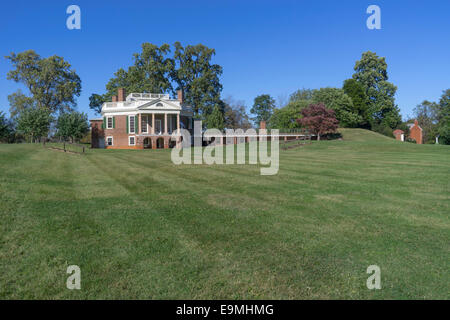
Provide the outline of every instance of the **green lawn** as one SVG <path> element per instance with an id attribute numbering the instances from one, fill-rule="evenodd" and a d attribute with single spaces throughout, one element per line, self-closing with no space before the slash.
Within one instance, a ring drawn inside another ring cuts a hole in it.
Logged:
<path id="1" fill-rule="evenodd" d="M 450 183 L 450 146 L 404 144 L 365 130 L 343 129 L 344 141 L 323 141 L 280 152 L 280 170 L 276 176 L 261 176 L 258 165 L 191 165 L 175 166 L 170 162 L 170 150 L 90 150 L 86 155 L 70 154 L 47 149 L 37 145 L 0 145 L 0 298 L 95 299 L 135 298 L 142 299 L 258 299 L 262 298 L 289 299 L 411 299 L 450 298 Z M 381 267 L 382 290 L 368 290 L 366 268 L 374 264 Z M 73 264 L 81 266 L 81 290 L 68 290 L 66 268 Z"/>

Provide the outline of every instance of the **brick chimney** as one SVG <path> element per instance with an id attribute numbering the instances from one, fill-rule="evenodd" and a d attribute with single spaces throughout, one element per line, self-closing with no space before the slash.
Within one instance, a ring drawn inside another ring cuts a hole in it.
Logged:
<path id="1" fill-rule="evenodd" d="M 266 121 L 260 121 L 260 129 L 266 129 Z"/>
<path id="2" fill-rule="evenodd" d="M 410 137 L 415 140 L 417 144 L 422 144 L 422 128 L 420 127 L 418 122 L 417 119 L 414 121 L 414 125 L 410 128 Z"/>
<path id="3" fill-rule="evenodd" d="M 117 102 L 117 97 L 118 96 L 114 95 L 112 97 L 112 102 Z"/>
<path id="4" fill-rule="evenodd" d="M 177 92 L 177 98 L 180 103 L 183 104 L 184 100 L 184 94 L 182 89 L 178 89 Z"/>
<path id="5" fill-rule="evenodd" d="M 118 101 L 125 101 L 125 94 L 126 96 L 125 90 L 124 88 L 118 88 Z"/>

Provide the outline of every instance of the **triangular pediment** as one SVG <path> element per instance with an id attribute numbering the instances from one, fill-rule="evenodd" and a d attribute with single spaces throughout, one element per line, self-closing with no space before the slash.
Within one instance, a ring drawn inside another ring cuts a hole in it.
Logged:
<path id="1" fill-rule="evenodd" d="M 176 109 L 180 111 L 181 107 L 168 101 L 160 99 L 156 99 L 151 101 L 146 102 L 136 108 L 139 110 L 158 109 L 164 110 L 165 109 Z"/>

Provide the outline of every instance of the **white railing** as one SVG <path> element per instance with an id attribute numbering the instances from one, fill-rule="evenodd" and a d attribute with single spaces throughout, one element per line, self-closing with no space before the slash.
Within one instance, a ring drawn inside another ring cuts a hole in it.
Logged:
<path id="1" fill-rule="evenodd" d="M 122 101 L 120 102 L 106 102 L 105 105 L 107 108 L 124 107 L 132 106 L 134 103 L 135 102 L 127 101 Z"/>
<path id="2" fill-rule="evenodd" d="M 170 99 L 170 95 L 168 94 L 164 94 L 146 93 L 131 93 L 127 96 L 127 100 L 130 99 Z"/>

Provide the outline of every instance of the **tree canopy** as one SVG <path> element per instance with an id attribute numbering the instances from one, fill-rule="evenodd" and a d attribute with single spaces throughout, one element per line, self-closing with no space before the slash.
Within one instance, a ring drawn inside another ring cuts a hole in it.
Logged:
<path id="1" fill-rule="evenodd" d="M 334 110 L 337 118 L 341 126 L 346 127 L 357 127 L 362 121 L 362 117 L 358 113 L 353 104 L 352 100 L 349 96 L 345 94 L 343 90 L 338 88 L 322 88 L 313 92 L 312 100 L 316 104 L 322 103 L 328 108 Z"/>
<path id="2" fill-rule="evenodd" d="M 175 42 L 173 55 L 170 55 L 171 51 L 170 45 L 164 44 L 159 47 L 150 43 L 142 43 L 142 51 L 133 55 L 134 59 L 133 64 L 127 70 L 120 68 L 106 85 L 106 94 L 93 93 L 90 97 L 90 108 L 99 113 L 104 102 L 110 101 L 112 96 L 117 94 L 117 88 L 124 88 L 127 92 L 164 93 L 174 94 L 175 89 L 183 89 L 185 103 L 192 106 L 195 117 L 200 119 L 207 120 L 208 116 L 212 113 L 215 106 L 219 106 L 219 110 L 223 113 L 224 109 L 220 96 L 222 89 L 219 77 L 222 73 L 222 67 L 211 62 L 216 51 L 201 44 L 182 46 L 180 42 Z"/>
<path id="3" fill-rule="evenodd" d="M 41 138 L 47 136 L 50 128 L 50 124 L 53 119 L 49 110 L 42 108 L 32 108 L 24 110 L 20 113 L 17 119 L 17 128 L 18 132 L 29 138 L 31 142 L 35 142 L 40 141 Z"/>
<path id="4" fill-rule="evenodd" d="M 384 57 L 379 57 L 373 52 L 368 51 L 363 53 L 361 59 L 355 63 L 353 78 L 360 83 L 363 87 L 368 100 L 368 111 L 370 115 L 369 121 L 371 122 L 371 126 L 379 125 L 386 126 L 392 129 L 396 127 L 401 122 L 401 118 L 398 107 L 395 103 L 395 95 L 397 87 L 390 82 L 388 82 L 387 65 Z"/>
<path id="5" fill-rule="evenodd" d="M 450 144 L 450 89 L 446 89 L 443 93 L 440 99 L 439 104 L 437 115 L 438 126 L 437 130 L 440 137 L 439 139 L 441 143 Z"/>
<path id="6" fill-rule="evenodd" d="M 250 112 L 256 116 L 253 119 L 258 127 L 261 121 L 268 121 L 272 115 L 275 109 L 275 100 L 268 94 L 263 94 L 258 96 L 254 99 L 254 103 L 252 108 L 251 108 Z"/>
<path id="7" fill-rule="evenodd" d="M 311 104 L 311 101 L 305 100 L 294 100 L 290 102 L 283 108 L 275 109 L 273 114 L 270 118 L 268 124 L 268 128 L 282 128 L 286 129 L 299 128 L 302 126 L 296 121 L 301 115 L 301 110 L 307 107 Z"/>
<path id="8" fill-rule="evenodd" d="M 435 138 L 438 133 L 438 123 L 437 119 L 438 105 L 437 103 L 425 100 L 421 104 L 417 105 L 413 111 L 414 113 L 414 118 L 416 119 L 423 130 L 422 134 L 423 136 L 423 143 L 435 143 Z"/>
<path id="9" fill-rule="evenodd" d="M 350 97 L 352 101 L 353 105 L 353 111 L 359 115 L 361 119 L 359 126 L 365 128 L 370 128 L 370 114 L 368 110 L 368 99 L 365 93 L 364 88 L 361 83 L 352 78 L 353 79 L 348 79 L 344 81 L 343 89 L 344 93 Z"/>
<path id="10" fill-rule="evenodd" d="M 224 113 L 220 110 L 219 106 L 216 105 L 213 109 L 212 113 L 207 116 L 206 120 L 206 124 L 208 128 L 213 128 L 217 129 L 222 130 L 224 129 L 225 125 L 223 114 Z"/>
<path id="11" fill-rule="evenodd" d="M 327 109 L 323 103 L 319 103 L 317 104 L 311 104 L 309 107 L 302 109 L 301 113 L 303 117 L 297 120 L 301 125 L 308 128 L 313 134 L 317 135 L 317 140 L 320 140 L 321 135 L 328 133 L 334 133 L 338 127 L 338 121 L 336 118 L 334 110 L 330 109 Z"/>
<path id="12" fill-rule="evenodd" d="M 8 97 L 11 105 L 11 115 L 15 116 L 24 110 L 33 107 L 44 110 L 45 109 L 50 114 L 60 111 L 67 111 L 72 109 L 75 105 L 75 97 L 80 95 L 81 91 L 81 80 L 74 70 L 71 69 L 71 65 L 61 57 L 55 55 L 47 58 L 42 58 L 34 50 L 28 50 L 17 54 L 13 53 L 6 57 L 12 64 L 14 69 L 8 72 L 7 79 L 24 84 L 30 93 L 30 97 L 18 91 Z"/>
<path id="13" fill-rule="evenodd" d="M 74 111 L 74 112 L 60 114 L 57 121 L 56 128 L 57 130 L 56 135 L 65 138 L 63 139 L 71 138 L 72 142 L 81 139 L 89 130 L 88 118 L 86 114 Z"/>
<path id="14" fill-rule="evenodd" d="M 6 117 L 5 113 L 0 111 L 0 142 L 8 142 L 11 140 L 12 136 L 14 133 L 14 129 L 12 121 Z"/>
<path id="15" fill-rule="evenodd" d="M 183 90 L 185 102 L 193 107 L 194 114 L 201 118 L 205 118 L 212 113 L 214 108 L 219 105 L 219 110 L 223 113 L 223 107 L 220 98 L 220 94 L 222 90 L 222 85 L 219 78 L 223 71 L 222 67 L 217 64 L 212 64 L 211 60 L 215 54 L 215 50 L 207 47 L 201 44 L 193 45 L 188 45 L 184 47 L 178 41 L 174 45 L 175 49 L 174 54 L 175 67 L 172 74 L 172 78 L 177 84 L 179 89 Z"/>

